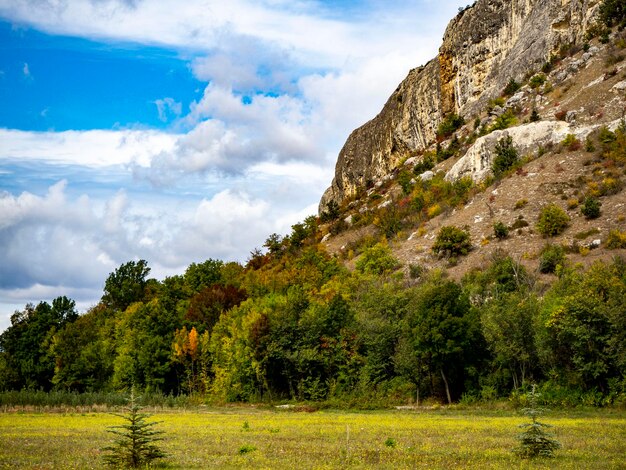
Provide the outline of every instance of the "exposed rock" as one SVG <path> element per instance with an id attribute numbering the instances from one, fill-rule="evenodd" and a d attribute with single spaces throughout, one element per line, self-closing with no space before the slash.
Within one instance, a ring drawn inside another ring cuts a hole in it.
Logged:
<path id="1" fill-rule="evenodd" d="M 601 241 L 600 239 L 595 239 L 587 246 L 591 249 L 595 249 L 600 247 L 602 242 Z"/>
<path id="2" fill-rule="evenodd" d="M 420 160 L 416 157 L 410 157 L 412 158 L 408 158 L 404 163 L 404 166 L 415 166 L 419 161 Z"/>
<path id="3" fill-rule="evenodd" d="M 491 168 L 495 154 L 496 144 L 502 139 L 510 136 L 516 149 L 521 156 L 535 151 L 539 146 L 562 141 L 567 134 L 572 132 L 569 124 L 561 121 L 541 121 L 503 130 L 495 131 L 478 139 L 469 149 L 465 155 L 454 165 L 446 175 L 446 180 L 455 181 L 468 174 L 476 181 L 483 181 L 491 172 Z"/>
<path id="4" fill-rule="evenodd" d="M 419 175 L 419 178 L 423 181 L 430 181 L 434 176 L 434 172 L 429 170 Z"/>
<path id="5" fill-rule="evenodd" d="M 353 216 L 352 214 L 348 216 L 344 219 L 344 222 L 349 225 L 352 225 L 353 221 Z"/>
<path id="6" fill-rule="evenodd" d="M 489 99 L 498 96 L 511 78 L 521 80 L 528 70 L 539 68 L 561 44 L 581 42 L 599 4 L 598 0 L 478 0 L 473 6 L 460 12 L 448 25 L 438 56 L 424 66 L 411 71 L 388 100 L 379 115 L 352 133 L 340 153 L 331 187 L 325 192 L 320 204 L 323 209 L 330 200 L 340 202 L 346 197 L 354 194 L 369 181 L 379 181 L 396 167 L 403 158 L 425 149 L 435 141 L 437 126 L 447 113 L 454 112 L 469 117 L 482 109 Z"/>
<path id="7" fill-rule="evenodd" d="M 577 115 L 577 111 L 569 111 L 566 113 L 565 120 L 566 122 L 571 123 L 575 122 Z"/>
<path id="8" fill-rule="evenodd" d="M 378 205 L 377 209 L 383 209 L 391 205 L 392 203 L 392 201 L 391 200 L 387 200 L 385 201 L 379 205 Z"/>
<path id="9" fill-rule="evenodd" d="M 611 91 L 616 92 L 621 92 L 626 90 L 626 80 L 619 82 L 612 87 L 611 90 Z"/>
<path id="10" fill-rule="evenodd" d="M 570 133 L 581 141 L 585 140 L 589 134 L 598 128 L 601 124 L 577 127 L 563 121 L 540 121 L 519 126 L 504 130 L 495 131 L 476 140 L 463 157 L 456 162 L 444 178 L 449 181 L 455 181 L 465 176 L 470 176 L 476 181 L 482 181 L 490 174 L 495 152 L 496 145 L 500 140 L 509 136 L 520 157 L 534 153 L 541 147 L 558 144 Z M 607 124 L 609 129 L 614 130 L 619 125 L 620 119 Z"/>
<path id="11" fill-rule="evenodd" d="M 524 91 L 519 91 L 508 99 L 506 103 L 506 107 L 512 107 L 522 103 L 527 99 Z"/>

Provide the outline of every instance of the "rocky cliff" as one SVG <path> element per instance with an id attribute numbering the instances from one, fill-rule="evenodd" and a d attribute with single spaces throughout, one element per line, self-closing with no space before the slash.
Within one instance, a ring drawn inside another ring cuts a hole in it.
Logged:
<path id="1" fill-rule="evenodd" d="M 340 202 L 356 193 L 358 189 L 382 179 L 396 168 L 404 158 L 418 154 L 435 143 L 437 126 L 446 114 L 453 112 L 470 118 L 483 108 L 489 99 L 497 97 L 511 78 L 520 80 L 532 70 L 538 70 L 561 45 L 581 42 L 594 16 L 599 0 L 478 0 L 474 5 L 459 13 L 449 24 L 437 57 L 423 67 L 412 70 L 392 95 L 378 115 L 350 135 L 339 155 L 332 185 L 324 194 L 320 203 L 320 212 L 332 201 Z"/>

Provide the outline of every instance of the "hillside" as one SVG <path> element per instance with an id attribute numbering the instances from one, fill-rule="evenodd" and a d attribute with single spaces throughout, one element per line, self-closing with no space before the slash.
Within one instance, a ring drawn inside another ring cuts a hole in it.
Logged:
<path id="1" fill-rule="evenodd" d="M 601 131 L 618 129 L 626 108 L 626 33 L 617 30 L 606 36 L 594 19 L 598 14 L 599 2 L 522 2 L 526 10 L 513 1 L 509 10 L 500 2 L 481 1 L 459 14 L 448 26 L 439 57 L 422 68 L 412 71 L 378 116 L 351 135 L 337 161 L 336 177 L 320 204 L 321 212 L 338 202 L 337 221 L 321 228 L 326 248 L 353 266 L 362 250 L 385 237 L 408 273 L 411 266 L 446 268 L 456 280 L 473 268 L 489 264 L 496 253 L 507 253 L 533 271 L 537 271 L 541 252 L 547 244 L 562 245 L 571 263 L 587 265 L 622 252 L 605 248 L 610 231 L 625 232 L 624 151 L 610 152 Z M 442 225 L 468 229 L 473 247 L 467 256 L 436 256 L 431 250 Z M 563 209 L 571 220 L 566 230 L 551 238 L 538 233 L 536 225 L 542 207 L 552 203 Z M 498 143 L 510 137 L 519 159 L 511 169 L 495 179 L 492 169 Z M 599 218 L 586 218 L 580 211 L 587 197 L 602 204 Z M 436 70 L 442 78 L 451 59 L 455 66 L 451 86 L 427 76 Z M 484 54 L 460 53 L 450 59 L 448 51 L 490 48 L 489 59 Z M 509 229 L 507 238 L 494 237 L 494 223 L 502 223 Z M 458 197 L 434 196 L 434 192 L 455 191 L 454 184 L 464 186 Z M 474 39 L 472 46 L 456 47 L 468 36 Z M 454 104 L 446 103 L 446 90 L 452 90 Z M 476 70 L 482 70 L 485 78 L 476 77 Z M 431 109 L 420 113 L 425 102 Z M 455 127 L 454 117 L 462 119 Z"/>
<path id="2" fill-rule="evenodd" d="M 321 214 L 293 225 L 290 235 L 271 234 L 265 242 L 266 253 L 255 248 L 245 266 L 211 259 L 190 265 L 184 273 L 159 280 L 147 278 L 150 271 L 147 260 L 126 262 L 107 277 L 100 302 L 80 316 L 68 297 L 28 305 L 11 317 L 11 326 L 0 335 L 0 389 L 10 401 L 37 398 L 38 391 L 103 392 L 137 389 L 156 394 L 184 395 L 205 403 L 298 401 L 324 402 L 330 406 L 370 408 L 431 402 L 468 403 L 505 397 L 520 405 L 532 384 L 539 384 L 544 402 L 561 406 L 626 404 L 626 170 L 626 30 L 626 13 L 623 1 L 479 1 L 452 20 L 441 51 L 454 51 L 411 73 L 378 116 L 352 134 L 340 155 L 333 187 L 323 198 Z M 424 135 L 410 145 L 399 145 L 407 135 Z M 411 114 L 414 104 L 426 106 L 424 113 Z"/>

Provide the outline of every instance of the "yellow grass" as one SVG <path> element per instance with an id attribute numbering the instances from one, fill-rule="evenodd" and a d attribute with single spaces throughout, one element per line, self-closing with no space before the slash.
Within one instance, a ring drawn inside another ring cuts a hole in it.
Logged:
<path id="1" fill-rule="evenodd" d="M 286 469 L 385 468 L 479 469 L 498 468 L 626 469 L 626 412 L 605 410 L 584 412 L 577 411 L 552 413 L 544 418 L 551 423 L 563 447 L 555 459 L 530 462 L 521 460 L 511 453 L 519 425 L 526 419 L 511 411 L 468 411 L 448 409 L 412 411 L 340 412 L 323 411 L 312 413 L 235 407 L 230 408 L 159 412 L 150 419 L 164 422 L 158 428 L 166 432 L 162 447 L 171 455 L 161 467 L 174 468 L 253 468 Z M 101 468 L 101 448 L 110 442 L 111 434 L 104 432 L 107 426 L 120 423 L 120 419 L 105 413 L 10 413 L 0 413 L 0 468 L 76 469 Z M 245 445 L 257 449 L 246 453 L 239 453 Z M 396 441 L 395 447 L 385 445 L 389 437 Z"/>

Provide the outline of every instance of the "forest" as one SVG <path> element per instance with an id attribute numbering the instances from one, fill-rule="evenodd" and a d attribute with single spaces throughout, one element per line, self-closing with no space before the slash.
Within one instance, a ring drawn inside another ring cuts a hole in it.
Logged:
<path id="1" fill-rule="evenodd" d="M 535 383 L 561 404 L 609 405 L 626 403 L 626 262 L 620 257 L 585 268 L 559 264 L 549 285 L 505 253 L 497 252 L 485 267 L 470 271 L 458 282 L 448 277 L 445 271 L 412 268 L 407 276 L 384 241 L 367 248 L 351 272 L 316 243 L 316 217 L 309 217 L 286 236 L 271 235 L 266 242 L 267 254 L 255 249 L 245 265 L 211 259 L 190 265 L 184 273 L 159 281 L 149 277 L 150 269 L 145 260 L 125 262 L 107 277 L 100 302 L 79 316 L 73 300 L 61 296 L 50 303 L 29 304 L 12 315 L 10 327 L 0 335 L 0 391 L 20 390 L 89 392 L 137 390 L 175 396 L 193 396 L 209 402 L 240 402 L 315 401 L 363 407 L 430 399 L 440 402 L 470 402 L 519 395 Z"/>

